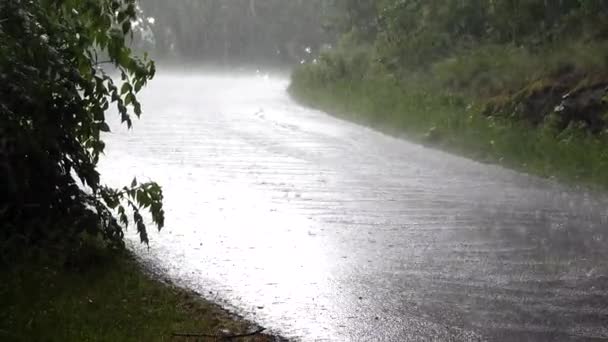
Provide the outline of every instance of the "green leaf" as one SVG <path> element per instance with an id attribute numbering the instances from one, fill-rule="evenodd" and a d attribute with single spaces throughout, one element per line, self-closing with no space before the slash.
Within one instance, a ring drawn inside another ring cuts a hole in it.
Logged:
<path id="1" fill-rule="evenodd" d="M 138 101 L 134 102 L 134 111 L 137 117 L 140 117 L 142 113 L 141 105 Z"/>
<path id="2" fill-rule="evenodd" d="M 120 65 L 125 68 L 131 68 L 130 64 L 132 59 L 130 55 L 130 51 L 126 48 L 124 47 L 115 53 L 117 53 L 117 58 Z"/>
<path id="3" fill-rule="evenodd" d="M 131 187 L 133 188 L 137 186 L 137 180 L 138 179 L 134 178 L 131 183 Z"/>
<path id="4" fill-rule="evenodd" d="M 135 101 L 136 101 L 135 95 L 133 93 L 129 93 L 125 98 L 125 105 L 129 105 Z"/>
<path id="5" fill-rule="evenodd" d="M 108 124 L 104 122 L 103 122 L 99 124 L 99 130 L 103 132 L 110 132 L 110 128 Z"/>
<path id="6" fill-rule="evenodd" d="M 123 95 L 127 93 L 132 91 L 132 87 L 130 83 L 126 82 L 122 85 L 120 94 Z"/>

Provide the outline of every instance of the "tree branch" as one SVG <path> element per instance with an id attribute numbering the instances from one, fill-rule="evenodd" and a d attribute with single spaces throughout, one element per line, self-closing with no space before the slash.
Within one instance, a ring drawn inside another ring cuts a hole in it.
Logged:
<path id="1" fill-rule="evenodd" d="M 126 194 L 130 191 L 138 191 L 143 189 L 150 184 L 149 182 L 147 183 L 142 183 L 135 187 L 131 188 L 124 189 L 116 192 L 110 195 L 116 196 L 117 198 L 122 196 Z M 100 199 L 102 198 L 101 194 L 97 194 L 95 197 L 95 198 Z"/>

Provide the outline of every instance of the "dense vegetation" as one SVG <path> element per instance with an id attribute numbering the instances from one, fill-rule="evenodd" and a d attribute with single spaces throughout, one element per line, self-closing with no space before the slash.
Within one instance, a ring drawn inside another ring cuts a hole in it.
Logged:
<path id="1" fill-rule="evenodd" d="M 423 1 L 415 0 L 345 0 L 344 22 L 348 23 L 337 48 L 325 50 L 316 60 L 295 71 L 291 91 L 300 100 L 366 123 L 396 134 L 404 132 L 410 137 L 483 159 L 542 174 L 608 185 L 608 104 L 607 100 L 608 78 L 608 3 L 600 0 L 500 0 L 492 1 L 458 0 Z"/>
<path id="2" fill-rule="evenodd" d="M 249 64 L 260 63 L 270 64 L 298 62 L 309 57 L 311 50 L 317 50 L 323 44 L 331 40 L 329 32 L 326 28 L 334 14 L 333 0 L 230 0 L 189 0 L 177 1 L 155 0 L 141 0 L 142 11 L 154 22 L 142 43 L 159 58 L 164 59 L 174 58 L 181 61 L 202 62 L 244 63 Z"/>
<path id="3" fill-rule="evenodd" d="M 96 167 L 105 146 L 102 133 L 110 131 L 105 116 L 111 105 L 115 106 L 124 123 L 131 127 L 133 115 L 140 117 L 142 109 L 135 95 L 155 74 L 154 62 L 134 57 L 127 45 L 136 16 L 136 0 L 109 0 L 97 1 L 5 0 L 0 3 L 0 220 L 0 261 L 6 262 L 15 254 L 41 247 L 47 252 L 57 248 L 66 251 L 77 248 L 85 235 L 98 237 L 113 247 L 122 247 L 125 227 L 132 221 L 143 243 L 148 241 L 142 210 L 148 209 L 154 222 L 159 228 L 163 226 L 162 191 L 156 183 L 139 184 L 135 179 L 129 187 L 115 189 L 102 185 Z M 101 66 L 109 66 L 122 78 L 117 84 Z"/>

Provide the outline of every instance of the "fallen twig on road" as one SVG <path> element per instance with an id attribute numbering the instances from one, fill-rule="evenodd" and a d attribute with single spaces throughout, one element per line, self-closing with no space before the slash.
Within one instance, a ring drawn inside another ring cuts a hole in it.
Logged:
<path id="1" fill-rule="evenodd" d="M 267 329 L 261 328 L 257 330 L 249 333 L 232 335 L 218 335 L 199 333 L 183 333 L 175 332 L 171 335 L 174 337 L 202 337 L 213 338 L 221 340 L 230 340 L 254 336 L 261 333 Z"/>

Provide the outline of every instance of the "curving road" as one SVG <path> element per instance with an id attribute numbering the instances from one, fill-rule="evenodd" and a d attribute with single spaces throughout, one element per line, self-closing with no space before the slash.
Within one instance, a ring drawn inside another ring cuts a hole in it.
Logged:
<path id="1" fill-rule="evenodd" d="M 152 237 L 151 249 L 132 244 L 142 258 L 177 281 L 287 337 L 310 341 L 593 341 L 608 339 L 608 198 L 575 191 L 536 178 L 461 158 L 396 139 L 297 105 L 286 95 L 287 78 L 246 74 L 218 74 L 194 71 L 159 75 L 142 95 L 145 115 L 130 133 L 118 128 L 108 136 L 108 152 L 102 168 L 107 183 L 128 184 L 134 175 L 162 182 L 166 194 L 167 228 Z"/>

